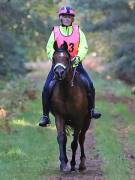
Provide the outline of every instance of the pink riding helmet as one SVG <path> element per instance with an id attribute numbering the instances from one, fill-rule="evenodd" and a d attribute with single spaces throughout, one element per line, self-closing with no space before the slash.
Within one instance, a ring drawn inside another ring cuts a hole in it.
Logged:
<path id="1" fill-rule="evenodd" d="M 74 17 L 76 13 L 75 10 L 70 7 L 63 7 L 59 9 L 59 15 L 66 14 L 73 15 Z"/>

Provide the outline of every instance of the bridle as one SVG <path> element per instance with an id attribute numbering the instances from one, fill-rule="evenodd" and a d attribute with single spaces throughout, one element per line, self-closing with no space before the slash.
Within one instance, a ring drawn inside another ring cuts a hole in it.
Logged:
<path id="1" fill-rule="evenodd" d="M 71 87 L 75 86 L 74 85 L 74 80 L 76 72 L 77 66 L 74 68 L 73 75 L 71 81 Z"/>
<path id="2" fill-rule="evenodd" d="M 68 51 L 62 48 L 57 49 L 55 52 L 66 52 L 67 54 L 68 65 L 66 66 L 62 63 L 56 63 L 53 68 L 54 73 L 56 69 L 56 68 L 60 66 L 64 69 L 65 72 L 66 70 L 66 73 L 71 69 L 72 65 L 70 59 L 70 55 Z M 75 86 L 74 85 L 74 80 L 76 72 L 76 68 L 78 67 L 75 67 L 73 71 L 73 75 L 71 79 L 71 87 Z M 53 59 L 53 63 L 55 61 L 54 57 Z"/>
<path id="3" fill-rule="evenodd" d="M 66 66 L 62 63 L 56 63 L 53 68 L 53 71 L 55 71 L 58 66 L 61 66 L 64 70 L 68 71 L 70 69 L 71 65 L 71 61 L 68 59 L 70 59 L 70 55 L 68 51 L 63 49 L 64 48 L 60 48 L 55 51 L 56 52 L 66 52 L 67 53 L 67 57 L 66 57 L 68 61 L 68 66 Z M 53 63 L 55 61 L 54 57 L 53 59 Z"/>
<path id="4" fill-rule="evenodd" d="M 53 68 L 53 71 L 55 71 L 55 69 L 59 66 L 60 66 L 65 70 L 66 70 L 66 66 L 65 65 L 61 63 L 57 63 Z"/>

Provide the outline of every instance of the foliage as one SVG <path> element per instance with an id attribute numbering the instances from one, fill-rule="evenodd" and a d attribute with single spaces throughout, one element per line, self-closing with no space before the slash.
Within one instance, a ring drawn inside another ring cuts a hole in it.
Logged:
<path id="1" fill-rule="evenodd" d="M 26 72 L 25 69 L 24 62 L 29 61 L 43 60 L 46 56 L 45 49 L 46 43 L 53 25 L 55 22 L 55 18 L 53 18 L 53 15 L 56 11 L 56 5 L 54 6 L 52 1 L 43 1 L 45 0 L 31 1 L 21 0 L 19 1 L 15 0 L 5 1 L 0 2 L 0 64 L 1 62 L 0 71 L 0 75 L 5 76 L 11 78 L 15 74 L 23 74 Z"/>
<path id="2" fill-rule="evenodd" d="M 131 83 L 135 83 L 135 77 L 134 79 L 135 73 L 134 63 L 135 51 L 134 52 L 135 44 L 135 7 L 135 1 L 131 0 L 99 0 L 101 1 L 95 0 L 85 0 L 85 4 L 83 0 L 77 0 L 79 1 L 74 1 L 73 5 L 77 8 L 80 14 L 79 18 L 81 19 L 81 24 L 84 30 L 90 35 L 89 46 L 94 46 L 96 51 L 101 55 L 105 57 L 108 63 L 108 60 L 113 65 L 111 69 L 116 73 L 116 76 L 126 81 Z M 92 38 L 92 33 L 94 35 Z"/>
<path id="3" fill-rule="evenodd" d="M 16 23 L 19 23 L 23 14 L 20 10 L 20 12 L 14 8 L 14 7 L 7 3 L 0 3 L 0 13 L 1 11 L 0 20 L 0 64 L 1 62 L 0 71 L 0 75 L 8 75 L 10 76 L 12 72 L 17 73 L 24 73 L 24 68 L 23 64 L 24 58 L 22 50 L 23 50 L 23 47 L 17 42 L 15 33 L 14 32 L 17 25 Z M 14 18 L 17 17 L 16 19 Z"/>
<path id="4" fill-rule="evenodd" d="M 32 100 L 36 99 L 37 96 L 35 95 L 37 94 L 36 89 L 36 84 L 31 81 L 27 81 L 26 79 L 21 77 L 22 78 L 16 78 L 16 80 L 10 81 L 10 83 L 5 84 L 5 86 L 0 92 L 0 106 L 4 107 L 8 113 L 7 118 L 8 119 L 12 118 L 11 119 L 15 116 L 21 111 L 25 111 L 26 109 L 26 103 L 28 100 Z"/>
<path id="5" fill-rule="evenodd" d="M 21 74 L 26 72 L 25 69 L 24 62 L 29 61 L 34 61 L 43 60 L 46 58 L 46 54 L 45 47 L 52 28 L 57 22 L 56 12 L 57 13 L 58 5 L 62 5 L 62 2 L 58 0 L 19 0 L 21 1 L 13 0 L 1 0 L 0 3 L 0 64 L 1 62 L 0 71 L 0 75 L 11 78 L 15 74 Z M 115 72 L 116 76 L 131 83 L 135 83 L 135 75 L 134 60 L 135 54 L 134 50 L 135 44 L 135 1 L 131 0 L 85 0 L 69 1 L 78 11 L 78 15 L 77 17 L 79 21 L 81 26 L 87 35 L 90 50 L 95 50 L 100 55 L 106 59 L 106 63 L 111 63 L 113 72 Z M 127 63 L 129 65 L 127 68 Z"/>

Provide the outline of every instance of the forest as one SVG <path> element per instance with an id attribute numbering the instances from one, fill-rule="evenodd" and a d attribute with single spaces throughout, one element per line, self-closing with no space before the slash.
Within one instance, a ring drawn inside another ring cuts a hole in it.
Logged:
<path id="1" fill-rule="evenodd" d="M 103 57 L 103 63 L 107 64 L 109 69 L 106 71 L 110 71 L 114 76 L 123 80 L 129 83 L 135 83 L 135 60 L 134 62 L 135 54 L 134 50 L 135 48 L 135 1 L 131 0 L 93 0 L 85 0 L 85 2 L 81 0 L 69 2 L 77 11 L 77 15 L 76 20 L 79 24 L 87 36 L 87 40 L 89 44 L 89 53 L 94 52 Z M 1 64 L 0 69 L 0 76 L 5 79 L 12 78 L 16 75 L 20 75 L 26 73 L 25 65 L 24 64 L 29 61 L 42 61 L 47 60 L 46 53 L 46 44 L 50 34 L 52 27 L 58 23 L 57 13 L 62 1 L 45 0 L 19 0 L 21 1 L 13 0 L 0 0 L 0 60 Z"/>

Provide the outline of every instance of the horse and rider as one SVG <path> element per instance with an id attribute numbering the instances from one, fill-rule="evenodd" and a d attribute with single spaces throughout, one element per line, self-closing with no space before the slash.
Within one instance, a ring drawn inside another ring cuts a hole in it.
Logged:
<path id="1" fill-rule="evenodd" d="M 88 49 L 86 38 L 84 34 L 77 24 L 73 24 L 75 15 L 75 10 L 70 7 L 62 7 L 59 11 L 60 26 L 55 26 L 48 41 L 47 46 L 47 52 L 48 56 L 52 61 L 52 66 L 44 86 L 42 93 L 43 116 L 40 118 L 39 126 L 44 127 L 51 123 L 49 117 L 49 111 L 54 115 L 57 132 L 57 139 L 59 146 L 59 150 L 60 154 L 59 158 L 60 162 L 60 169 L 64 172 L 68 172 L 68 160 L 66 151 L 67 135 L 66 130 L 69 125 L 73 130 L 73 140 L 71 144 L 72 154 L 72 158 L 70 163 L 72 171 L 75 171 L 76 160 L 75 159 L 77 147 L 79 141 L 81 154 L 80 159 L 79 170 L 83 170 L 86 168 L 85 163 L 85 158 L 86 160 L 84 149 L 85 134 L 89 127 L 92 118 L 97 119 L 101 117 L 101 113 L 95 111 L 95 89 L 93 83 L 91 79 L 85 70 L 82 65 L 82 61 L 85 57 L 87 53 Z"/>
<path id="2" fill-rule="evenodd" d="M 59 11 L 59 15 L 60 25 L 58 26 L 54 26 L 53 30 L 48 41 L 46 49 L 47 49 L 47 54 L 49 59 L 53 61 L 53 56 L 55 51 L 54 47 L 54 43 L 57 42 L 58 47 L 62 47 L 60 46 L 65 42 L 67 43 L 68 47 L 68 51 L 70 55 L 70 60 L 72 64 L 73 69 L 80 75 L 82 81 L 83 81 L 87 94 L 88 105 L 89 119 L 93 118 L 97 119 L 101 117 L 101 113 L 95 111 L 95 89 L 92 81 L 90 77 L 87 73 L 82 64 L 82 62 L 86 56 L 88 51 L 88 47 L 85 35 L 78 25 L 74 24 L 74 20 L 76 13 L 74 9 L 70 7 L 61 7 Z M 54 73 L 53 64 L 46 80 L 42 93 L 42 99 L 43 115 L 40 120 L 39 125 L 39 126 L 44 127 L 45 127 L 51 123 L 49 116 L 49 113 L 51 109 L 51 99 L 52 95 L 55 90 L 55 85 L 57 84 L 57 80 Z"/>

